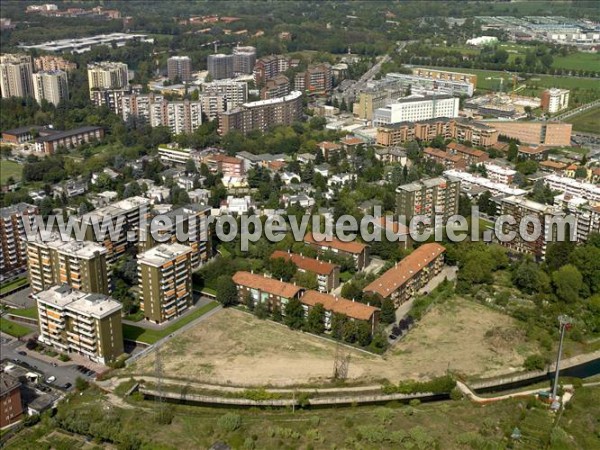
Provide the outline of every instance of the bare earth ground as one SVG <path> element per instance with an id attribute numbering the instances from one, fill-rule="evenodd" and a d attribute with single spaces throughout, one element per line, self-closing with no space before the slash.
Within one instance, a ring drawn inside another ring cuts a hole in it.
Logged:
<path id="1" fill-rule="evenodd" d="M 161 354 L 165 377 L 183 378 L 199 382 L 225 385 L 252 386 L 264 385 L 279 386 L 326 382 L 332 376 L 336 344 L 308 334 L 290 330 L 284 326 L 261 320 L 239 311 L 228 309 L 215 314 L 182 336 L 177 337 L 162 347 Z M 511 369 L 519 369 L 525 356 L 535 350 L 529 344 L 525 344 L 521 333 L 517 330 L 513 319 L 475 303 L 461 299 L 455 299 L 433 308 L 413 330 L 382 357 L 352 350 L 348 376 L 349 380 L 362 383 L 377 382 L 386 379 L 392 382 L 441 375 L 448 369 L 471 376 L 493 376 Z M 127 371 L 149 375 L 154 373 L 154 354 L 148 354 Z"/>

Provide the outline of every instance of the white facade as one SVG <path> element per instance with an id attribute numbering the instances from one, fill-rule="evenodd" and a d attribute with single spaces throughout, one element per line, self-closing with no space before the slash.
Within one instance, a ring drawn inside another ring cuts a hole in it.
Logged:
<path id="1" fill-rule="evenodd" d="M 61 101 L 68 100 L 68 81 L 66 72 L 59 70 L 54 71 L 44 71 L 33 74 L 33 86 L 34 96 L 37 102 L 41 104 L 41 100 L 45 100 L 54 105 L 54 106 L 58 105 Z"/>
<path id="2" fill-rule="evenodd" d="M 570 92 L 569 90 L 552 88 L 547 90 L 543 93 L 543 97 L 546 96 L 547 104 L 547 112 L 552 113 L 556 113 L 565 109 L 568 108 Z"/>
<path id="3" fill-rule="evenodd" d="M 230 80 L 219 80 L 203 84 L 202 97 L 224 96 L 227 103 L 227 110 L 230 110 L 247 102 L 248 98 L 248 89 L 247 82 Z"/>
<path id="4" fill-rule="evenodd" d="M 375 110 L 373 117 L 373 125 L 378 126 L 395 123 L 404 122 L 413 122 L 431 119 L 441 117 L 446 117 L 451 118 L 458 117 L 459 111 L 459 98 L 447 96 L 434 96 L 432 97 L 411 97 L 403 99 L 396 103 Z"/>
<path id="5" fill-rule="evenodd" d="M 515 170 L 497 165 L 496 164 L 486 163 L 484 166 L 487 172 L 487 176 L 491 181 L 504 184 L 512 184 L 514 176 L 517 172 Z"/>
<path id="6" fill-rule="evenodd" d="M 553 174 L 544 179 L 545 184 L 552 189 L 578 197 L 584 198 L 591 202 L 600 202 L 600 186 L 594 184 L 576 180 L 572 178 L 565 177 Z"/>
<path id="7" fill-rule="evenodd" d="M 511 187 L 509 185 L 498 182 L 495 182 L 487 178 L 456 170 L 448 170 L 444 172 L 444 176 L 457 178 L 461 180 L 461 189 L 462 189 L 468 192 L 471 186 L 475 186 L 483 188 L 489 191 L 494 196 L 504 194 L 502 195 L 521 196 L 527 193 L 525 190 Z"/>
<path id="8" fill-rule="evenodd" d="M 25 97 L 33 95 L 32 78 L 33 66 L 31 56 L 20 54 L 15 55 L 11 54 L 0 55 L 0 87 L 3 98 L 16 97 Z"/>
<path id="9" fill-rule="evenodd" d="M 97 63 L 88 64 L 88 83 L 90 91 L 97 89 L 120 89 L 128 86 L 128 68 L 127 64 L 119 62 L 101 62 Z"/>
<path id="10" fill-rule="evenodd" d="M 197 129 L 202 123 L 202 103 L 198 101 L 183 100 L 177 101 L 172 101 L 166 100 L 162 95 L 146 94 L 133 94 L 129 95 L 124 95 L 121 100 L 122 117 L 124 121 L 137 120 L 147 123 L 154 127 L 161 126 L 168 126 L 173 134 L 186 133 L 191 133 Z"/>

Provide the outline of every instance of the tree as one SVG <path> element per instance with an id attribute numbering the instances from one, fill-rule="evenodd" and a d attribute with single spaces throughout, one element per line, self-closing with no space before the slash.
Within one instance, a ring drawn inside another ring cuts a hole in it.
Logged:
<path id="1" fill-rule="evenodd" d="M 220 303 L 225 307 L 234 306 L 238 301 L 238 295 L 237 288 L 235 284 L 230 276 L 223 275 L 218 278 L 217 283 L 217 287 L 216 300 Z"/>
<path id="2" fill-rule="evenodd" d="M 258 301 L 257 301 L 255 306 L 254 309 L 254 313 L 259 319 L 263 320 L 267 318 L 269 314 L 266 302 Z"/>
<path id="3" fill-rule="evenodd" d="M 193 174 L 197 173 L 196 163 L 191 159 L 186 160 L 185 171 L 189 174 Z"/>
<path id="4" fill-rule="evenodd" d="M 325 319 L 325 310 L 323 304 L 318 303 L 313 307 L 311 308 L 308 314 L 306 323 L 306 327 L 307 331 L 317 334 L 321 334 L 325 331 L 325 327 L 324 323 Z"/>
<path id="5" fill-rule="evenodd" d="M 575 243 L 568 241 L 560 241 L 548 244 L 545 258 L 545 262 L 547 269 L 550 273 L 569 263 L 569 258 L 571 253 L 575 247 Z"/>
<path id="6" fill-rule="evenodd" d="M 520 265 L 516 267 L 512 275 L 512 281 L 514 285 L 522 291 L 526 293 L 544 292 L 548 290 L 549 285 L 549 281 L 548 277 L 531 258 L 526 258 Z"/>
<path id="7" fill-rule="evenodd" d="M 592 244 L 598 238 L 593 237 L 594 241 L 590 239 L 588 244 L 583 246 L 579 246 L 570 254 L 570 261 L 579 271 L 582 275 L 586 290 L 593 294 L 600 293 L 600 248 Z"/>
<path id="8" fill-rule="evenodd" d="M 281 280 L 285 282 L 289 282 L 296 273 L 297 267 L 291 260 L 287 260 L 283 258 L 273 258 L 269 260 L 269 265 L 270 271 L 273 277 Z"/>
<path id="9" fill-rule="evenodd" d="M 369 322 L 361 321 L 356 327 L 356 332 L 357 340 L 360 345 L 364 347 L 368 346 L 371 342 L 372 338 L 371 331 L 371 326 Z"/>
<path id="10" fill-rule="evenodd" d="M 274 302 L 271 312 L 272 319 L 276 322 L 280 322 L 282 321 L 282 317 L 281 308 L 278 302 Z"/>
<path id="11" fill-rule="evenodd" d="M 395 307 L 393 302 L 390 298 L 386 298 L 382 301 L 381 308 L 380 319 L 382 323 L 389 324 L 394 323 L 396 318 L 396 312 Z"/>
<path id="12" fill-rule="evenodd" d="M 284 323 L 292 329 L 303 329 L 305 320 L 304 317 L 304 310 L 301 302 L 298 299 L 294 298 L 289 300 L 285 307 L 285 316 Z"/>
<path id="13" fill-rule="evenodd" d="M 345 323 L 348 322 L 348 318 L 344 314 L 338 313 L 333 313 L 331 321 L 331 333 L 334 338 L 339 339 L 343 339 L 343 331 Z"/>
<path id="14" fill-rule="evenodd" d="M 575 303 L 579 298 L 579 293 L 583 286 L 583 279 L 581 274 L 577 268 L 573 265 L 569 264 L 560 268 L 560 269 L 553 273 L 552 279 L 556 292 L 556 294 L 559 299 L 569 303 Z"/>
<path id="15" fill-rule="evenodd" d="M 357 327 L 355 322 L 353 321 L 349 321 L 345 322 L 342 328 L 342 336 L 344 341 L 349 343 L 353 343 L 356 342 L 357 338 Z"/>

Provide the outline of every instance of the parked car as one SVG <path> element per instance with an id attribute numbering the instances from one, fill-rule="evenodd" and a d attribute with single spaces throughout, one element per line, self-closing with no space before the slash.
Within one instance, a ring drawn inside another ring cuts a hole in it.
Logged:
<path id="1" fill-rule="evenodd" d="M 51 384 L 55 382 L 56 381 L 56 377 L 55 376 L 51 376 L 46 379 L 46 383 Z"/>
<path id="2" fill-rule="evenodd" d="M 22 356 L 26 356 L 28 354 L 24 351 L 18 351 L 17 353 Z"/>
<path id="3" fill-rule="evenodd" d="M 63 388 L 66 389 L 68 389 L 73 385 L 69 382 L 68 382 L 64 384 Z"/>

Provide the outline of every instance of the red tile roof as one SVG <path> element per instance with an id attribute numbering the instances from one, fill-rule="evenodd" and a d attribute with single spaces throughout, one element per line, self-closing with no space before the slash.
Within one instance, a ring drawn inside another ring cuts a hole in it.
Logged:
<path id="1" fill-rule="evenodd" d="M 440 255 L 445 252 L 445 248 L 437 243 L 427 243 L 418 248 L 377 279 L 365 287 L 363 291 L 376 293 L 384 298 L 388 297 L 402 286 L 424 267 L 433 261 Z"/>
<path id="2" fill-rule="evenodd" d="M 561 170 L 566 168 L 567 164 L 555 161 L 547 160 L 539 163 L 540 166 L 552 169 Z"/>
<path id="3" fill-rule="evenodd" d="M 345 242 L 338 239 L 334 237 L 331 238 L 331 241 L 325 239 L 325 235 L 313 235 L 312 232 L 308 232 L 304 238 L 304 242 L 308 244 L 312 244 L 317 245 L 322 247 L 326 247 L 336 249 L 345 252 L 355 254 L 360 254 L 366 249 L 367 245 L 355 241 L 351 242 Z M 319 241 L 315 240 L 319 238 Z"/>
<path id="4" fill-rule="evenodd" d="M 480 158 L 488 156 L 486 152 L 470 147 L 466 146 L 462 144 L 452 142 L 454 143 L 447 144 L 447 148 L 454 150 L 458 152 L 463 153 Z"/>
<path id="5" fill-rule="evenodd" d="M 435 158 L 441 159 L 452 162 L 456 164 L 461 162 L 462 157 L 458 155 L 452 155 L 438 149 L 430 147 L 424 148 L 424 154 L 429 155 Z"/>
<path id="6" fill-rule="evenodd" d="M 235 284 L 262 291 L 267 293 L 285 298 L 293 298 L 302 288 L 293 284 L 284 282 L 271 278 L 265 276 L 243 271 L 237 271 L 232 278 Z"/>
<path id="7" fill-rule="evenodd" d="M 322 304 L 325 310 L 336 313 L 340 313 L 352 318 L 359 320 L 370 320 L 372 316 L 379 309 L 365 304 L 326 294 L 312 290 L 307 290 L 300 299 L 301 302 L 309 306 L 314 306 L 319 303 Z"/>
<path id="8" fill-rule="evenodd" d="M 341 149 L 341 146 L 338 144 L 331 142 L 327 141 L 323 141 L 318 144 L 319 148 L 323 149 L 332 150 L 336 150 Z"/>
<path id="9" fill-rule="evenodd" d="M 343 139 L 340 142 L 345 145 L 355 145 L 364 144 L 365 142 L 364 140 L 357 137 L 347 137 Z"/>
<path id="10" fill-rule="evenodd" d="M 298 268 L 304 270 L 318 274 L 325 275 L 330 275 L 335 269 L 336 265 L 328 262 L 316 259 L 293 253 L 277 250 L 271 255 L 271 259 L 282 258 L 287 261 L 291 260 Z"/>

